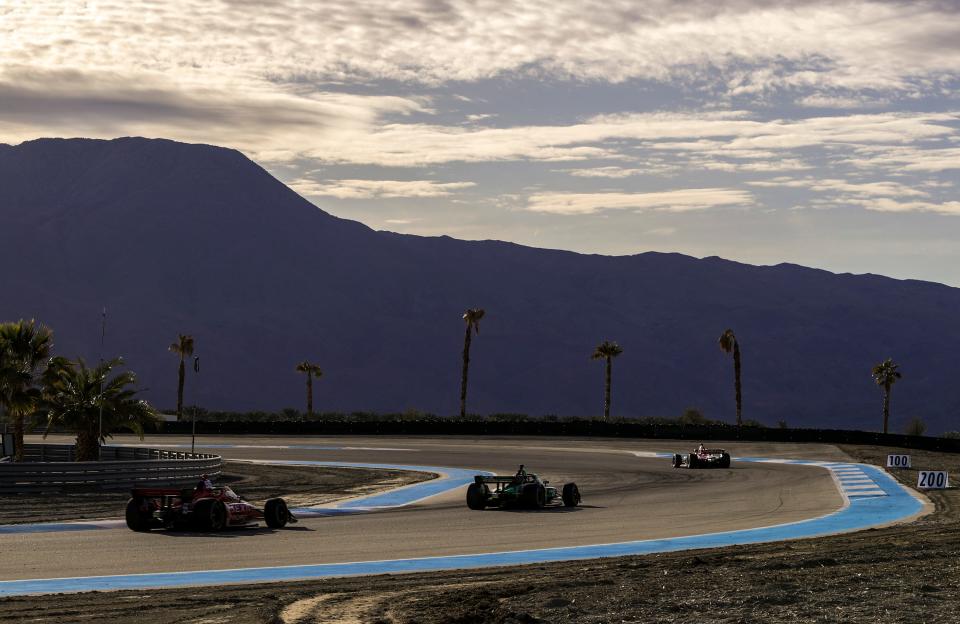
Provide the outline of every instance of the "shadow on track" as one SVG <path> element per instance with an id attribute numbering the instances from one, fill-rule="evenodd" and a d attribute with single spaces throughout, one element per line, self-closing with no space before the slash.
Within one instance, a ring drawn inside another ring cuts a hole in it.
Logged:
<path id="1" fill-rule="evenodd" d="M 533 514 L 548 513 L 571 513 L 589 509 L 605 509 L 606 507 L 594 505 L 580 505 L 575 507 L 557 506 L 550 506 L 538 509 L 536 508 L 514 507 L 493 507 L 485 509 L 484 511 L 494 511 L 516 513 L 529 513 Z"/>
<path id="2" fill-rule="evenodd" d="M 280 529 L 274 529 L 265 526 L 261 527 L 241 527 L 229 528 L 222 531 L 214 532 L 203 532 L 183 530 L 163 530 L 149 531 L 154 534 L 180 538 L 233 538 L 249 536 L 256 536 L 274 534 L 286 532 L 313 532 L 315 529 L 303 526 L 293 526 Z"/>

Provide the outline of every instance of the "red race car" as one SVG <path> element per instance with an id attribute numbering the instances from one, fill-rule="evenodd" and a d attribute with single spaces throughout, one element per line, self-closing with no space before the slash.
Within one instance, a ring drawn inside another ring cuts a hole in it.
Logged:
<path id="1" fill-rule="evenodd" d="M 275 530 L 297 521 L 282 498 L 269 499 L 261 509 L 244 500 L 226 486 L 215 486 L 208 488 L 134 488 L 126 508 L 125 518 L 127 526 L 133 531 L 147 531 L 157 528 L 210 531 L 217 531 L 232 527 L 251 527 L 262 521 Z"/>
<path id="2" fill-rule="evenodd" d="M 707 449 L 701 444 L 695 451 L 685 455 L 677 453 L 673 455 L 673 466 L 677 468 L 685 466 L 689 468 L 729 468 L 731 463 L 731 458 L 728 452 L 723 449 Z"/>

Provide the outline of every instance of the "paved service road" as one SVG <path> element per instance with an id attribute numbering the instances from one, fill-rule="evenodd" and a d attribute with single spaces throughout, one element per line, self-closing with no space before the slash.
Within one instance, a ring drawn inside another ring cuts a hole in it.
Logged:
<path id="1" fill-rule="evenodd" d="M 202 437 L 198 450 L 208 448 L 230 459 L 333 461 L 464 468 L 512 474 L 520 463 L 557 485 L 576 480 L 583 495 L 583 507 L 572 509 L 557 507 L 539 511 L 467 510 L 463 488 L 409 506 L 358 515 L 308 518 L 286 530 L 238 530 L 215 534 L 167 532 L 136 533 L 123 529 L 0 535 L 0 580 L 148 573 L 381 560 L 595 544 L 681 536 L 774 525 L 822 516 L 845 504 L 829 471 L 811 466 L 735 462 L 731 470 L 673 470 L 668 459 L 643 456 L 656 451 L 692 451 L 692 442 L 547 438 L 424 438 Z M 725 445 L 734 455 L 843 461 L 849 458 L 831 445 L 731 444 Z M 134 439 L 119 439 L 115 442 L 160 446 L 189 443 L 189 438 L 153 437 L 141 443 Z"/>

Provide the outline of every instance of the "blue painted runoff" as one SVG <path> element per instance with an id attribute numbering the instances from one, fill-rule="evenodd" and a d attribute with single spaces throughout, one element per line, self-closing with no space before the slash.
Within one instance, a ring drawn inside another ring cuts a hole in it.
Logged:
<path id="1" fill-rule="evenodd" d="M 345 502 L 333 507 L 315 507 L 294 509 L 294 512 L 329 514 L 364 511 L 379 508 L 396 507 L 410 504 L 417 501 L 458 488 L 473 482 L 475 475 L 480 474 L 488 475 L 493 473 L 483 471 L 427 466 L 368 463 L 312 461 L 304 460 L 270 460 L 268 464 L 323 466 L 396 470 L 403 470 L 441 474 L 440 478 L 430 480 L 366 497 Z"/>
<path id="2" fill-rule="evenodd" d="M 223 570 L 7 581 L 0 582 L 0 596 L 70 592 L 155 588 L 314 579 L 330 577 L 501 566 L 644 554 L 767 542 L 819 536 L 862 529 L 904 519 L 921 512 L 922 504 L 884 472 L 872 466 L 856 465 L 869 475 L 888 495 L 851 500 L 848 507 L 818 518 L 769 527 L 683 537 L 521 551 L 393 560 Z M 824 463 L 795 460 L 791 463 Z"/>

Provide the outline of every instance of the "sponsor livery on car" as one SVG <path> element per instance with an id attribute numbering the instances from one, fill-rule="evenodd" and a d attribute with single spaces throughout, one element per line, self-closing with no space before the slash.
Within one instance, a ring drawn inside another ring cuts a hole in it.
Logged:
<path id="1" fill-rule="evenodd" d="M 522 464 L 514 476 L 475 476 L 474 481 L 468 488 L 466 498 L 467 506 L 474 510 L 481 510 L 487 507 L 525 507 L 539 509 L 551 504 L 560 502 L 567 507 L 579 506 L 581 499 L 580 492 L 576 483 L 566 483 L 561 490 L 549 485 L 549 481 L 541 480 L 536 474 L 527 474 Z"/>
<path id="2" fill-rule="evenodd" d="M 245 527 L 256 526 L 261 520 L 272 528 L 281 528 L 296 521 L 282 498 L 268 499 L 262 509 L 244 500 L 227 486 L 213 486 L 208 488 L 137 488 L 132 490 L 125 514 L 127 526 L 133 531 L 147 531 L 156 528 L 210 531 L 217 531 L 233 527 Z"/>
<path id="3" fill-rule="evenodd" d="M 686 455 L 677 453 L 673 455 L 672 463 L 675 468 L 683 467 L 694 468 L 729 468 L 731 463 L 731 458 L 728 452 L 723 449 L 707 449 L 701 444 L 696 450 Z"/>

